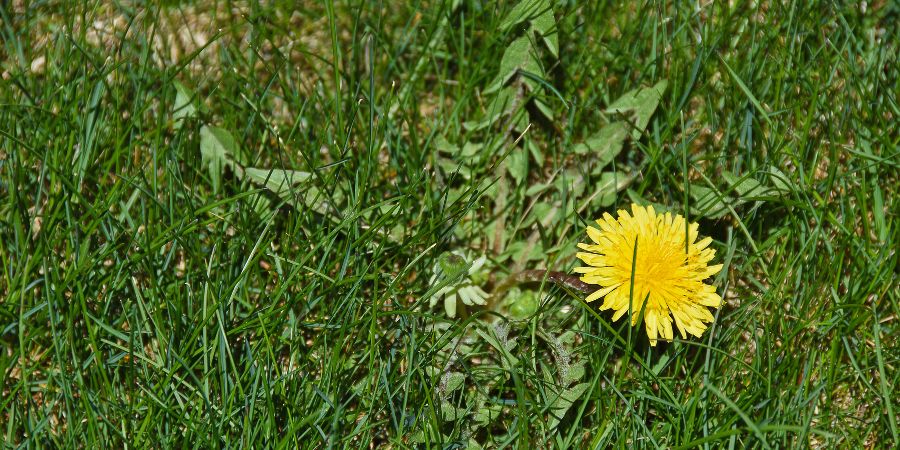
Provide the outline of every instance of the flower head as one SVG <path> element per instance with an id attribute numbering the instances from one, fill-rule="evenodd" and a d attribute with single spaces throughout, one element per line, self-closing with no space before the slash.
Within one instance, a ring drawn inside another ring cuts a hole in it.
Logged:
<path id="1" fill-rule="evenodd" d="M 467 305 L 484 305 L 489 294 L 483 291 L 476 281 L 487 259 L 483 255 L 470 264 L 460 252 L 442 253 L 433 269 L 433 273 L 429 284 L 434 285 L 440 282 L 447 284 L 430 297 L 430 307 L 435 306 L 439 299 L 443 297 L 445 310 L 448 317 L 453 318 L 456 314 L 458 299 Z"/>
<path id="2" fill-rule="evenodd" d="M 613 322 L 630 311 L 632 326 L 636 325 L 642 310 L 650 343 L 655 346 L 659 337 L 666 340 L 673 340 L 672 319 L 684 339 L 687 333 L 700 337 L 714 317 L 706 307 L 720 307 L 722 300 L 712 285 L 705 284 L 704 280 L 720 271 L 723 265 L 708 265 L 715 255 L 715 250 L 708 247 L 712 240 L 708 238 L 697 241 L 698 223 L 688 224 L 682 215 L 657 214 L 652 206 L 644 207 L 632 203 L 631 214 L 624 210 L 618 210 L 618 219 L 607 213 L 596 222 L 600 229 L 588 226 L 587 233 L 593 244 L 577 244 L 584 251 L 575 255 L 589 266 L 574 269 L 585 283 L 596 284 L 601 287 L 586 298 L 588 302 L 604 297 L 600 310 L 614 309 Z"/>

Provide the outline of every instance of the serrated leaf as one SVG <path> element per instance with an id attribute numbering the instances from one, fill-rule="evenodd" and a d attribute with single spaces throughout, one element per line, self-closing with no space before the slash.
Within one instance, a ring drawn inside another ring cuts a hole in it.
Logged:
<path id="1" fill-rule="evenodd" d="M 535 183 L 528 187 L 525 193 L 525 197 L 531 197 L 546 190 L 553 185 L 546 183 Z"/>
<path id="2" fill-rule="evenodd" d="M 275 211 L 273 209 L 270 200 L 264 196 L 258 193 L 250 196 L 246 200 L 257 215 L 265 221 L 273 215 Z"/>
<path id="3" fill-rule="evenodd" d="M 574 345 L 576 338 L 579 334 L 572 330 L 566 330 L 555 339 L 560 343 L 570 345 Z"/>
<path id="4" fill-rule="evenodd" d="M 667 211 L 671 209 L 660 203 L 650 201 L 631 189 L 627 189 L 626 193 L 632 203 L 636 203 L 640 205 L 645 206 L 652 205 L 657 212 L 662 211 Z"/>
<path id="5" fill-rule="evenodd" d="M 788 194 L 794 190 L 793 184 L 790 178 L 782 171 L 776 167 L 771 167 L 769 170 L 769 179 L 772 186 L 782 194 Z"/>
<path id="6" fill-rule="evenodd" d="M 556 58 L 558 58 L 559 47 L 558 42 L 557 24 L 552 9 L 548 6 L 538 16 L 531 21 L 533 29 L 540 35 L 551 54 Z"/>
<path id="7" fill-rule="evenodd" d="M 246 168 L 243 173 L 253 182 L 266 187 L 280 197 L 284 198 L 287 202 L 293 200 L 293 196 L 292 192 L 293 188 L 299 184 L 307 181 L 311 177 L 311 173 L 291 170 L 250 168 Z"/>
<path id="8" fill-rule="evenodd" d="M 655 376 L 659 376 L 661 372 L 668 364 L 671 359 L 671 355 L 667 353 L 663 353 L 656 362 L 651 369 L 651 371 Z"/>
<path id="9" fill-rule="evenodd" d="M 543 11 L 550 8 L 548 0 L 523 0 L 518 3 L 508 12 L 500 26 L 500 31 L 505 32 L 519 24 L 535 17 Z"/>
<path id="10" fill-rule="evenodd" d="M 727 206 L 735 201 L 729 197 L 716 192 L 716 190 L 700 185 L 690 184 L 690 195 L 693 200 L 691 208 L 693 214 L 712 219 L 718 219 L 725 215 L 729 210 Z"/>
<path id="11" fill-rule="evenodd" d="M 460 153 L 461 157 L 467 158 L 478 155 L 482 150 L 484 146 L 482 143 L 467 141 L 463 146 Z"/>
<path id="12" fill-rule="evenodd" d="M 499 89 L 512 77 L 520 70 L 530 73 L 539 77 L 543 77 L 543 72 L 532 45 L 531 41 L 527 35 L 523 35 L 513 41 L 504 52 L 496 78 L 485 91 L 485 93 L 490 93 Z M 536 81 L 526 78 L 525 82 L 533 89 L 536 87 Z"/>
<path id="13" fill-rule="evenodd" d="M 524 148 L 514 148 L 507 158 L 507 169 L 508 171 L 515 181 L 517 185 L 521 185 L 526 179 L 528 172 L 528 154 Z"/>
<path id="14" fill-rule="evenodd" d="M 402 222 L 400 222 L 393 226 L 389 232 L 390 239 L 394 242 L 402 242 L 407 236 L 408 227 Z"/>
<path id="15" fill-rule="evenodd" d="M 218 192 L 221 185 L 222 176 L 226 167 L 232 167 L 233 162 L 236 157 L 241 154 L 240 150 L 235 140 L 227 130 L 218 127 L 208 126 L 203 126 L 200 131 L 200 139 L 201 161 L 203 165 L 207 166 L 214 192 Z"/>
<path id="16" fill-rule="evenodd" d="M 563 390 L 554 400 L 551 408 L 552 414 L 549 425 L 550 429 L 554 429 L 558 425 L 560 420 L 577 400 L 586 392 L 590 385 L 590 383 L 582 383 Z"/>
<path id="17" fill-rule="evenodd" d="M 419 444 L 424 444 L 426 441 L 426 437 L 424 432 L 420 429 L 411 434 L 408 440 L 412 443 Z"/>
<path id="18" fill-rule="evenodd" d="M 506 349 L 510 352 L 514 350 L 518 343 L 517 338 L 513 337 L 514 338 L 509 338 L 506 343 Z"/>
<path id="19" fill-rule="evenodd" d="M 667 86 L 667 80 L 662 80 L 652 87 L 643 87 L 632 90 L 623 95 L 607 108 L 607 113 L 633 113 L 633 120 L 634 128 L 632 131 L 632 138 L 639 139 L 649 122 L 658 105 Z"/>
<path id="20" fill-rule="evenodd" d="M 197 113 L 197 109 L 194 102 L 194 93 L 178 81 L 173 81 L 173 84 L 176 90 L 176 95 L 173 113 L 173 117 L 176 129 L 182 127 L 184 119 L 196 117 Z"/>
<path id="21" fill-rule="evenodd" d="M 525 144 L 526 148 L 528 149 L 532 156 L 535 162 L 537 163 L 538 167 L 543 167 L 544 161 L 544 157 L 539 147 L 535 144 L 533 140 L 527 140 Z"/>
<path id="22" fill-rule="evenodd" d="M 488 127 L 494 124 L 499 118 L 508 113 L 512 109 L 515 92 L 512 87 L 507 87 L 500 90 L 487 106 L 484 117 L 480 120 L 476 121 L 467 121 L 463 123 L 464 128 L 471 131 L 477 131 Z"/>
<path id="23" fill-rule="evenodd" d="M 288 204 L 295 208 L 302 204 L 316 212 L 327 215 L 329 199 L 333 204 L 341 202 L 341 196 L 336 194 L 335 198 L 327 198 L 322 191 L 309 183 L 312 174 L 307 172 L 291 170 L 252 168 L 246 168 L 243 175 L 250 181 L 258 185 L 264 186 L 282 199 Z M 338 220 L 335 216 L 332 220 Z"/>
<path id="24" fill-rule="evenodd" d="M 573 151 L 578 154 L 590 154 L 596 156 L 595 170 L 606 166 L 613 161 L 622 150 L 625 140 L 628 136 L 628 129 L 626 124 L 622 122 L 614 122 L 606 125 L 597 132 L 587 138 L 584 142 L 573 147 Z"/>
<path id="25" fill-rule="evenodd" d="M 728 171 L 724 171 L 722 175 L 726 182 L 731 186 L 732 192 L 736 192 L 743 200 L 761 200 L 757 197 L 763 197 L 770 194 L 770 189 L 752 177 L 739 177 Z"/>
<path id="26" fill-rule="evenodd" d="M 550 203 L 546 202 L 540 202 L 534 205 L 533 211 L 533 215 L 539 220 L 548 216 L 553 211 L 553 207 Z"/>
<path id="27" fill-rule="evenodd" d="M 212 126 L 205 126 L 201 128 L 201 147 L 203 143 L 204 129 L 206 129 L 207 139 L 212 146 L 224 151 L 229 164 L 236 162 L 242 165 L 246 165 L 250 162 L 247 154 L 241 149 L 236 140 L 230 132 L 223 128 Z"/>
<path id="28" fill-rule="evenodd" d="M 770 189 L 755 179 L 747 177 L 742 178 L 724 170 L 721 177 L 730 185 L 727 190 L 720 192 L 706 186 L 693 184 L 690 185 L 690 195 L 694 201 L 692 205 L 692 212 L 708 218 L 717 219 L 730 212 L 729 206 L 733 208 L 749 201 L 765 201 L 767 196 L 771 193 Z"/>
<path id="29" fill-rule="evenodd" d="M 555 181 L 555 184 L 559 192 L 567 192 L 569 198 L 579 198 L 585 191 L 587 187 L 584 177 L 581 174 L 579 169 L 575 168 L 569 168 L 562 175 L 557 177 Z"/>
<path id="30" fill-rule="evenodd" d="M 456 159 L 463 158 L 469 158 L 478 155 L 481 151 L 484 145 L 482 143 L 467 141 L 462 147 L 451 143 L 443 136 L 436 136 L 434 143 L 435 148 L 439 153 L 450 155 Z"/>
<path id="31" fill-rule="evenodd" d="M 522 109 L 516 111 L 509 110 L 515 115 L 512 120 L 513 126 L 514 131 L 519 134 L 523 133 L 527 130 L 530 123 L 530 118 L 526 110 Z"/>
<path id="32" fill-rule="evenodd" d="M 487 186 L 483 188 L 482 192 L 481 190 L 482 195 L 495 200 L 498 192 L 498 187 L 496 183 L 492 184 Z"/>
<path id="33" fill-rule="evenodd" d="M 488 406 L 483 406 L 474 413 L 472 419 L 477 425 L 483 426 L 491 423 L 498 418 L 499 418 L 502 412 L 502 405 L 490 405 Z"/>
<path id="34" fill-rule="evenodd" d="M 454 421 L 461 418 L 465 415 L 465 410 L 457 408 L 448 402 L 444 401 L 441 405 L 442 416 L 445 421 Z"/>
<path id="35" fill-rule="evenodd" d="M 585 365 L 583 361 L 581 361 L 574 365 L 570 366 L 566 373 L 563 381 L 568 384 L 581 380 L 585 374 Z"/>
<path id="36" fill-rule="evenodd" d="M 522 223 L 521 226 L 523 228 L 527 227 L 536 222 L 540 220 L 545 218 L 552 213 L 553 208 L 551 204 L 542 201 L 535 204 L 531 211 Z"/>
<path id="37" fill-rule="evenodd" d="M 605 208 L 610 206 L 615 202 L 618 190 L 628 185 L 625 183 L 620 185 L 620 181 L 625 181 L 626 177 L 621 174 L 613 172 L 604 172 L 595 186 L 593 196 L 591 203 L 601 208 Z"/>
<path id="38" fill-rule="evenodd" d="M 462 387 L 465 380 L 464 374 L 457 372 L 453 372 L 449 374 L 446 383 L 445 392 L 449 393 L 457 390 Z"/>
<path id="39" fill-rule="evenodd" d="M 470 179 L 470 172 L 463 164 L 452 159 L 436 156 L 434 159 L 435 164 L 446 174 L 458 173 L 465 179 Z"/>
<path id="40" fill-rule="evenodd" d="M 451 143 L 442 135 L 438 135 L 435 139 L 434 146 L 437 151 L 442 152 L 448 154 L 455 154 L 459 150 L 458 146 Z"/>
<path id="41" fill-rule="evenodd" d="M 553 112 L 548 105 L 547 105 L 539 99 L 536 98 L 532 101 L 537 110 L 541 112 L 544 117 L 552 121 L 554 118 Z M 530 81 L 534 81 L 535 80 L 527 79 Z M 534 88 L 534 86 L 531 87 Z"/>
<path id="42" fill-rule="evenodd" d="M 493 347 L 503 356 L 501 359 L 503 366 L 509 368 L 518 365 L 519 359 L 511 354 L 507 348 L 498 341 L 496 337 L 481 330 L 476 328 L 476 333 Z"/>
<path id="43" fill-rule="evenodd" d="M 461 200 L 466 193 L 466 191 L 460 188 L 449 188 L 446 193 L 446 199 L 445 203 L 448 205 L 452 205 L 456 203 Z"/>
<path id="44" fill-rule="evenodd" d="M 544 254 L 542 245 L 540 242 L 536 242 L 533 246 L 529 247 L 527 242 L 519 241 L 508 246 L 506 250 L 509 254 L 513 261 L 527 261 L 540 260 L 544 258 Z M 524 252 L 528 251 L 527 256 Z"/>

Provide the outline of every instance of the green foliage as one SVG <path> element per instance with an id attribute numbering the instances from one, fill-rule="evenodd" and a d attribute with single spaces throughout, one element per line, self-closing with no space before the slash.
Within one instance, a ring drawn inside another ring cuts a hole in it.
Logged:
<path id="1" fill-rule="evenodd" d="M 775 199 L 776 189 L 767 187 L 758 181 L 748 176 L 741 178 L 727 171 L 723 171 L 722 175 L 727 187 L 722 191 L 702 185 L 692 184 L 688 187 L 693 198 L 692 214 L 715 219 L 720 218 L 739 205 L 756 200 L 761 201 Z"/>
<path id="2" fill-rule="evenodd" d="M 647 126 L 661 99 L 669 82 L 663 80 L 648 88 L 637 88 L 624 94 L 607 108 L 607 112 L 624 114 L 629 116 L 632 132 L 632 138 L 638 139 Z"/>
<path id="3" fill-rule="evenodd" d="M 543 71 L 539 62 L 538 55 L 534 53 L 531 40 L 528 36 L 524 35 L 512 41 L 504 53 L 500 65 L 495 81 L 490 84 L 484 93 L 491 93 L 497 91 L 512 78 L 522 72 L 526 72 L 541 77 L 543 76 Z M 536 86 L 536 82 L 532 79 L 523 76 L 523 81 L 533 90 Z M 506 91 L 507 95 L 514 95 L 511 89 Z"/>
<path id="4" fill-rule="evenodd" d="M 196 100 L 195 95 L 193 92 L 178 81 L 174 81 L 173 84 L 176 90 L 176 95 L 173 116 L 174 121 L 177 128 L 181 128 L 183 124 L 184 120 L 196 117 L 198 110 L 196 106 Z"/>
<path id="5" fill-rule="evenodd" d="M 900 292 L 897 287 L 899 35 L 892 2 L 645 2 L 631 3 L 524 1 L 378 2 L 0 2 L 0 440 L 9 448 L 635 448 L 885 448 L 898 441 Z M 568 287 L 549 282 L 518 282 L 519 271 L 546 269 L 571 274 L 586 224 L 633 201 L 689 216 L 712 241 L 724 270 L 712 282 L 726 301 L 705 337 L 649 346 L 646 337 Z"/>
<path id="6" fill-rule="evenodd" d="M 222 182 L 222 178 L 226 168 L 234 168 L 236 158 L 240 158 L 241 153 L 237 143 L 230 133 L 226 130 L 218 127 L 210 126 L 203 126 L 200 130 L 200 151 L 202 158 L 202 162 L 207 168 L 213 191 L 219 192 Z"/>
<path id="7" fill-rule="evenodd" d="M 538 295 L 535 291 L 527 289 L 523 290 L 516 288 L 508 291 L 505 302 L 508 314 L 511 319 L 522 320 L 529 318 L 538 312 L 540 304 L 538 299 Z"/>

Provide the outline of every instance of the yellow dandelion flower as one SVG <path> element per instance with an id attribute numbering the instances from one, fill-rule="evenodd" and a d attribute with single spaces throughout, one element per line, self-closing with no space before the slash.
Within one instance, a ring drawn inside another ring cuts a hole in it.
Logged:
<path id="1" fill-rule="evenodd" d="M 632 203 L 631 214 L 624 210 L 619 210 L 617 220 L 608 213 L 596 221 L 599 228 L 587 227 L 587 233 L 593 244 L 577 244 L 584 252 L 577 253 L 577 257 L 589 266 L 576 268 L 583 282 L 599 285 L 600 289 L 587 296 L 589 302 L 605 297 L 600 310 L 614 309 L 613 322 L 630 311 L 632 326 L 636 325 L 640 314 L 643 309 L 646 329 L 651 345 L 655 346 L 658 339 L 673 340 L 672 318 L 684 340 L 687 332 L 699 338 L 714 318 L 707 307 L 718 308 L 723 302 L 713 287 L 703 281 L 721 270 L 722 265 L 708 265 L 715 255 L 715 250 L 708 247 L 713 239 L 707 238 L 697 241 L 698 223 L 687 225 L 684 217 L 669 213 L 657 214 L 652 206 L 644 207 Z"/>

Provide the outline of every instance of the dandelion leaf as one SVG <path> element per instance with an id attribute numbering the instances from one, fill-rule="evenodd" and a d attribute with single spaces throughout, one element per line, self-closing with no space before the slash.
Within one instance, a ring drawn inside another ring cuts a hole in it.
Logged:
<path id="1" fill-rule="evenodd" d="M 528 172 L 528 167 L 529 157 L 525 148 L 514 148 L 507 158 L 507 169 L 515 181 L 517 185 L 521 185 L 526 179 Z"/>
<path id="2" fill-rule="evenodd" d="M 175 103 L 173 111 L 173 117 L 176 128 L 181 128 L 185 119 L 196 117 L 198 110 L 195 104 L 195 95 L 191 90 L 179 82 L 174 80 L 173 84 L 176 90 L 176 94 Z"/>
<path id="3" fill-rule="evenodd" d="M 465 378 L 464 374 L 457 372 L 453 372 L 449 374 L 446 383 L 445 392 L 453 392 L 461 388 L 463 385 Z"/>
<path id="4" fill-rule="evenodd" d="M 731 172 L 725 171 L 721 175 L 731 187 L 731 192 L 737 194 L 743 201 L 766 200 L 772 194 L 772 190 L 755 179 L 747 176 L 739 177 Z"/>
<path id="5" fill-rule="evenodd" d="M 557 396 L 553 402 L 551 409 L 552 414 L 549 423 L 549 428 L 554 429 L 559 423 L 566 413 L 577 400 L 585 393 L 590 385 L 589 383 L 582 383 L 565 389 Z"/>
<path id="6" fill-rule="evenodd" d="M 489 86 L 484 93 L 490 93 L 498 90 L 520 70 L 535 75 L 539 77 L 543 77 L 543 71 L 538 61 L 530 39 L 527 35 L 523 35 L 513 41 L 506 49 L 500 63 L 500 68 L 495 79 Z M 536 85 L 536 81 L 526 78 L 526 83 L 533 89 Z"/>
<path id="7" fill-rule="evenodd" d="M 463 125 L 467 130 L 474 131 L 481 130 L 491 126 L 502 116 L 510 112 L 513 107 L 515 94 L 514 89 L 510 87 L 505 87 L 498 92 L 493 98 L 486 108 L 485 115 L 481 120 L 464 122 Z"/>
<path id="8" fill-rule="evenodd" d="M 522 0 L 515 5 L 506 15 L 500 25 L 500 31 L 506 32 L 515 26 L 539 16 L 541 12 L 550 9 L 550 5 L 548 0 Z"/>
<path id="9" fill-rule="evenodd" d="M 691 207 L 692 214 L 712 219 L 717 219 L 722 217 L 729 211 L 727 206 L 733 203 L 733 199 L 714 189 L 705 186 L 694 184 L 690 184 L 690 195 L 693 200 Z"/>
<path id="10" fill-rule="evenodd" d="M 649 88 L 643 87 L 632 90 L 623 95 L 607 108 L 607 113 L 614 113 L 631 114 L 633 122 L 632 138 L 639 139 L 641 135 L 649 123 L 649 121 L 658 106 L 662 96 L 667 86 L 667 80 L 663 80 Z"/>
<path id="11" fill-rule="evenodd" d="M 292 170 L 249 168 L 244 170 L 244 176 L 253 183 L 267 188 L 288 204 L 295 208 L 303 205 L 323 215 L 327 215 L 330 206 L 341 202 L 342 197 L 336 188 L 334 197 L 330 197 L 324 192 L 311 183 L 312 175 L 307 172 Z"/>
<path id="12" fill-rule="evenodd" d="M 591 202 L 598 207 L 602 208 L 606 208 L 612 205 L 615 201 L 618 190 L 626 186 L 630 180 L 622 174 L 613 172 L 602 172 L 600 179 L 595 186 L 594 191 L 594 196 Z"/>
<path id="13" fill-rule="evenodd" d="M 628 126 L 622 122 L 614 122 L 606 125 L 583 142 L 574 146 L 573 151 L 578 154 L 592 154 L 596 159 L 596 163 L 595 168 L 602 168 L 608 165 L 622 150 L 625 141 L 628 136 Z"/>
<path id="14" fill-rule="evenodd" d="M 543 40 L 548 49 L 554 58 L 558 58 L 559 49 L 557 27 L 556 21 L 552 10 L 548 4 L 547 7 L 542 10 L 538 16 L 531 21 L 533 28 Z"/>
<path id="15" fill-rule="evenodd" d="M 266 187 L 277 195 L 288 200 L 292 200 L 292 193 L 293 188 L 301 183 L 308 181 L 311 176 L 308 172 L 289 170 L 252 168 L 246 168 L 245 173 L 246 177 L 251 181 L 255 183 Z"/>
<path id="16" fill-rule="evenodd" d="M 244 159 L 240 149 L 232 135 L 226 130 L 222 128 L 211 126 L 203 126 L 200 131 L 200 139 L 201 161 L 208 169 L 210 178 L 214 192 L 218 192 L 220 188 L 223 174 L 226 167 L 232 168 L 236 158 L 239 162 Z"/>
<path id="17" fill-rule="evenodd" d="M 450 403 L 446 401 L 444 401 L 441 406 L 442 416 L 445 421 L 454 421 L 461 418 L 465 415 L 465 410 L 457 408 Z"/>

